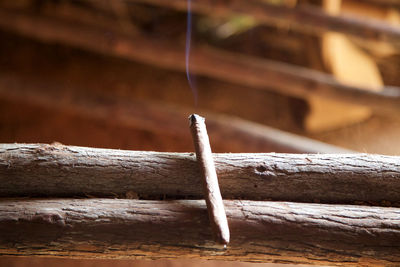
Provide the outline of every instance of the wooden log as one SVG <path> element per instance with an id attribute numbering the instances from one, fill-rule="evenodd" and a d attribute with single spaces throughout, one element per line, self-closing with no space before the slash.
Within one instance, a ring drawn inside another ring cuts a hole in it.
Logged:
<path id="1" fill-rule="evenodd" d="M 297 30 L 315 33 L 321 33 L 333 31 L 351 35 L 362 38 L 383 41 L 390 41 L 399 43 L 400 37 L 400 30 L 399 28 L 377 20 L 370 20 L 352 15 L 347 15 L 333 16 L 325 12 L 321 9 L 308 5 L 301 5 L 295 8 L 291 8 L 280 4 L 274 4 L 267 1 L 253 0 L 244 1 L 236 0 L 210 0 L 206 1 L 202 0 L 192 0 L 191 5 L 193 12 L 200 13 L 207 16 L 228 17 L 234 15 L 240 14 L 252 16 L 258 21 L 262 23 L 271 24 L 271 23 L 289 25 Z M 168 1 L 158 0 L 128 0 L 134 2 L 146 3 L 180 10 L 187 11 L 187 0 L 172 0 Z"/>
<path id="2" fill-rule="evenodd" d="M 172 136 L 188 144 L 186 152 L 192 149 L 192 141 L 187 129 L 187 117 L 191 111 L 180 108 L 139 101 L 121 99 L 112 95 L 86 91 L 81 88 L 74 88 L 57 84 L 43 83 L 27 79 L 23 83 L 19 77 L 0 75 L 0 98 L 10 101 L 33 104 L 51 109 L 55 109 L 80 114 L 97 119 L 111 120 L 115 123 L 153 132 L 161 136 Z M 211 142 L 214 150 L 218 152 L 277 152 L 300 153 L 347 153 L 351 151 L 303 137 L 237 118 L 204 112 L 201 114 L 206 114 Z"/>
<path id="3" fill-rule="evenodd" d="M 194 258 L 263 262 L 332 265 L 367 265 L 396 266 L 400 264 L 400 218 L 400 209 L 356 206 L 295 203 L 285 202 L 224 201 L 231 230 L 231 242 L 226 250 L 215 246 L 208 223 L 206 206 L 203 200 L 152 201 L 117 199 L 62 199 L 40 200 L 13 200 L 0 200 L 0 255 L 43 256 L 86 258 L 141 258 L 150 259 L 187 257 Z"/>
<path id="4" fill-rule="evenodd" d="M 192 62 L 191 69 L 194 73 L 252 88 L 266 90 L 273 90 L 283 94 L 303 98 L 313 95 L 353 104 L 366 106 L 378 112 L 400 113 L 400 89 L 396 87 L 385 87 L 378 91 L 369 91 L 364 88 L 341 84 L 330 75 L 300 67 L 293 66 L 283 63 L 250 57 L 213 49 L 209 47 L 200 47 L 195 49 L 191 56 Z M 94 51 L 130 59 L 165 68 L 181 71 L 185 71 L 184 47 L 165 41 L 151 39 L 138 35 L 131 37 L 121 34 L 116 31 L 111 34 L 103 32 L 101 28 L 62 21 L 15 12 L 0 10 L 0 28 L 9 30 L 47 42 L 59 42 Z"/>
<path id="5" fill-rule="evenodd" d="M 200 171 L 193 153 L 169 153 L 115 150 L 58 145 L 24 144 L 1 144 L 0 149 L 0 197 L 19 196 L 81 196 L 86 194 L 96 196 L 124 196 L 131 194 L 144 198 L 155 196 L 171 196 L 176 198 L 195 197 L 202 198 L 202 189 Z M 354 203 L 358 201 L 388 205 L 400 205 L 400 157 L 366 154 L 235 154 L 213 154 L 221 191 L 224 198 L 261 199 L 307 202 L 319 201 L 330 203 Z"/>

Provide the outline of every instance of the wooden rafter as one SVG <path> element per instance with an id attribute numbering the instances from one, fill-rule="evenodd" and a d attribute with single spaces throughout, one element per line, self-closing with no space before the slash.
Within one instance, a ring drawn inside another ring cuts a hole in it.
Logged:
<path id="1" fill-rule="evenodd" d="M 227 17 L 236 14 L 252 16 L 259 22 L 269 24 L 273 23 L 286 25 L 289 24 L 297 30 L 320 33 L 323 32 L 334 31 L 362 38 L 383 41 L 390 41 L 398 43 L 400 39 L 400 28 L 391 25 L 377 20 L 369 20 L 349 15 L 333 16 L 329 15 L 319 8 L 314 7 L 310 5 L 292 8 L 277 4 L 272 4 L 267 1 L 253 0 L 248 1 L 234 0 L 210 0 L 206 1 L 202 0 L 192 0 L 191 7 L 194 12 L 209 16 Z M 187 0 L 172 0 L 168 1 L 158 0 L 128 0 L 128 2 L 134 2 L 146 3 L 180 10 L 187 11 Z"/>
<path id="2" fill-rule="evenodd" d="M 199 47 L 193 52 L 191 69 L 194 73 L 253 88 L 265 90 L 273 90 L 283 94 L 302 98 L 310 95 L 324 97 L 348 103 L 367 106 L 378 112 L 398 113 L 400 109 L 400 89 L 393 87 L 385 87 L 380 91 L 369 91 L 359 87 L 341 84 L 330 75 L 304 68 L 267 60 L 258 59 L 214 49 L 207 47 Z M 184 48 L 166 41 L 154 40 L 141 35 L 129 36 L 115 32 L 111 35 L 105 33 L 99 28 L 91 26 L 79 26 L 64 21 L 0 10 L 0 27 L 48 42 L 59 42 L 94 51 L 126 58 L 165 68 L 181 71 L 185 71 Z"/>
<path id="3" fill-rule="evenodd" d="M 161 136 L 166 135 L 174 136 L 183 142 L 189 143 L 191 148 L 192 141 L 189 134 L 187 117 L 191 112 L 182 108 L 171 107 L 155 103 L 122 99 L 108 94 L 104 95 L 86 92 L 80 88 L 74 88 L 58 84 L 44 83 L 39 83 L 29 79 L 22 82 L 15 76 L 0 76 L 0 99 L 22 103 L 28 103 L 56 110 L 63 110 L 78 113 L 93 118 L 111 120 L 115 123 L 153 132 Z M 238 118 L 209 113 L 207 113 L 207 123 L 213 148 L 217 151 L 232 152 L 264 152 L 268 151 L 300 153 L 347 153 L 352 151 L 299 136 L 258 124 L 249 122 Z"/>

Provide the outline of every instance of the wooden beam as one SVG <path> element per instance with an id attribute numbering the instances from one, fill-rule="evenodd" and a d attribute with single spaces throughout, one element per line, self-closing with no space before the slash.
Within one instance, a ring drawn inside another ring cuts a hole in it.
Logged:
<path id="1" fill-rule="evenodd" d="M 148 259 L 193 257 L 207 259 L 305 264 L 359 266 L 370 265 L 400 265 L 399 242 L 400 209 L 394 208 L 296 203 L 284 202 L 224 201 L 231 231 L 231 241 L 226 250 L 212 242 L 211 230 L 208 223 L 206 206 L 203 200 L 154 201 L 116 199 L 62 199 L 40 200 L 13 200 L 0 200 L 0 255 L 45 256 L 76 258 L 140 258 Z"/>
<path id="2" fill-rule="evenodd" d="M 1 144 L 0 149 L 0 197 L 21 196 L 75 196 L 79 195 L 110 196 L 114 195 L 123 196 L 133 193 L 142 197 L 162 196 L 183 197 L 202 197 L 200 171 L 193 153 L 170 153 L 116 150 L 57 145 L 25 144 Z M 400 157 L 366 154 L 234 154 L 214 154 L 214 158 L 222 194 L 225 198 L 258 199 L 271 199 L 275 200 L 309 202 L 317 201 L 329 203 L 357 203 L 358 201 L 375 204 L 392 205 L 400 205 Z"/>
<path id="3" fill-rule="evenodd" d="M 251 16 L 261 23 L 289 25 L 297 30 L 318 33 L 322 33 L 332 31 L 343 33 L 362 38 L 383 41 L 389 41 L 399 43 L 400 39 L 400 28 L 391 25 L 377 20 L 348 15 L 333 16 L 328 14 L 321 9 L 310 5 L 301 5 L 295 8 L 291 8 L 280 4 L 272 4 L 267 1 L 253 0 L 244 1 L 238 0 L 192 0 L 191 5 L 193 12 L 199 13 L 208 16 L 227 17 L 238 14 Z M 127 0 L 130 2 L 134 2 L 146 3 L 175 9 L 183 11 L 187 11 L 187 0 L 172 0 L 168 1 L 158 0 Z"/>
<path id="4" fill-rule="evenodd" d="M 377 6 L 381 6 L 385 7 L 390 8 L 400 9 L 400 2 L 397 0 L 360 0 L 358 1 L 370 4 L 373 4 Z"/>
<path id="5" fill-rule="evenodd" d="M 366 106 L 378 112 L 400 113 L 400 89 L 396 87 L 385 87 L 380 91 L 372 91 L 359 87 L 341 84 L 330 75 L 304 68 L 277 62 L 240 55 L 205 47 L 198 47 L 192 54 L 191 71 L 198 75 L 202 75 L 248 87 L 265 90 L 273 90 L 283 94 L 303 98 L 311 95 L 323 97 L 352 104 Z M 92 26 L 78 25 L 71 23 L 9 11 L 0 10 L 0 28 L 9 30 L 47 42 L 59 42 L 102 53 L 130 59 L 160 67 L 181 71 L 185 70 L 184 50 L 182 46 L 164 41 L 151 39 L 138 35 L 132 37 L 116 32 L 110 34 Z"/>
<path id="6" fill-rule="evenodd" d="M 193 148 L 187 124 L 187 116 L 194 111 L 163 104 L 121 99 L 110 94 L 104 94 L 97 92 L 89 92 L 80 88 L 75 88 L 58 84 L 42 83 L 25 78 L 23 83 L 19 77 L 0 75 L 0 98 L 21 104 L 25 103 L 34 104 L 46 108 L 81 114 L 90 118 L 112 120 L 114 123 L 153 132 L 160 136 L 167 135 L 172 136 L 188 144 L 189 149 Z M 214 151 L 227 152 L 273 152 L 308 153 L 347 153 L 351 151 L 303 137 L 233 117 L 220 115 L 206 112 L 207 124 L 211 141 Z"/>

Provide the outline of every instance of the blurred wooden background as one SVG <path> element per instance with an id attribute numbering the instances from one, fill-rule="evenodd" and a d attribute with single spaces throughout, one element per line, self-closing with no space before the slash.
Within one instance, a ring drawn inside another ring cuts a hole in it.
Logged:
<path id="1" fill-rule="evenodd" d="M 184 73 L 184 58 L 186 27 L 185 1 L 174 1 L 167 4 L 162 1 L 32 1 L 2 1 L 0 11 L 2 15 L 0 21 L 2 40 L 0 47 L 1 58 L 0 97 L 1 104 L 0 137 L 3 142 L 58 142 L 69 144 L 103 147 L 171 151 L 191 151 L 191 143 L 185 129 L 187 115 L 193 112 L 229 115 L 262 125 L 269 126 L 358 151 L 374 153 L 396 154 L 400 148 L 396 137 L 400 128 L 396 109 L 399 101 L 398 54 L 398 5 L 367 1 L 287 1 L 271 4 L 267 2 L 263 4 L 263 12 L 255 12 L 258 3 L 194 3 L 191 65 L 198 95 L 198 107 L 194 107 L 194 99 Z M 227 123 L 246 130 L 245 134 L 212 138 L 214 150 L 220 152 L 259 152 L 279 149 L 264 142 L 268 137 L 267 129 L 232 123 Z M 245 135 L 254 140 L 254 136 L 263 136 L 261 141 L 251 144 L 239 138 Z M 308 14 L 318 22 L 304 21 L 304 14 Z M 339 33 L 332 33 L 329 29 L 337 29 Z"/>

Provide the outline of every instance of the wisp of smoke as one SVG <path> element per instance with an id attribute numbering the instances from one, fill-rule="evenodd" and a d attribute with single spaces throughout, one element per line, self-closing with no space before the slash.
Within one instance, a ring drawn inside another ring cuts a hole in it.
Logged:
<path id="1" fill-rule="evenodd" d="M 191 4 L 191 0 L 187 0 L 187 20 L 186 39 L 185 60 L 186 69 L 186 73 L 187 79 L 193 95 L 194 97 L 195 104 L 197 107 L 197 99 L 198 95 L 197 94 L 197 90 L 192 76 L 190 70 L 190 57 L 191 45 L 192 25 L 192 17 Z"/>

